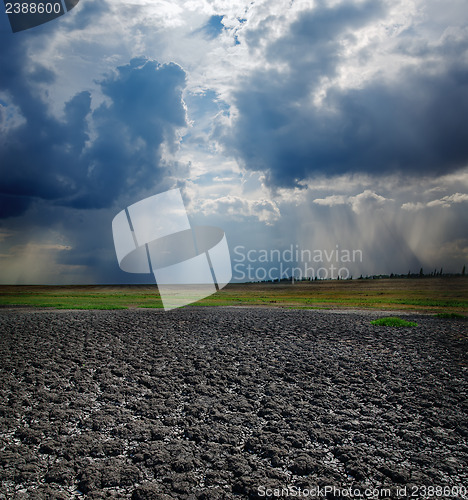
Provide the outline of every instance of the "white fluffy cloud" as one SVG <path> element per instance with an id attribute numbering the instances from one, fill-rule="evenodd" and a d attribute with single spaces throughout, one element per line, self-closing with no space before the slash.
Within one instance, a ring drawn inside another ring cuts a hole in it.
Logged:
<path id="1" fill-rule="evenodd" d="M 280 211 L 275 203 L 267 199 L 253 200 L 229 195 L 212 200 L 206 200 L 201 202 L 198 206 L 198 210 L 205 215 L 210 215 L 222 213 L 228 222 L 231 219 L 243 221 L 246 218 L 255 217 L 258 221 L 270 224 L 280 218 Z"/>
<path id="2" fill-rule="evenodd" d="M 414 202 L 408 202 L 403 204 L 402 207 L 403 210 L 420 210 L 424 209 L 428 207 L 443 207 L 448 208 L 455 204 L 468 202 L 468 194 L 464 193 L 456 193 L 449 195 L 447 195 L 439 199 L 435 199 L 430 201 L 426 203 L 420 202 L 412 203 Z"/>
<path id="3" fill-rule="evenodd" d="M 354 196 L 334 195 L 327 196 L 326 198 L 320 199 L 320 198 L 313 200 L 315 204 L 325 206 L 350 205 L 353 211 L 357 213 L 384 208 L 386 204 L 393 201 L 369 190 L 365 190 L 365 191 Z"/>

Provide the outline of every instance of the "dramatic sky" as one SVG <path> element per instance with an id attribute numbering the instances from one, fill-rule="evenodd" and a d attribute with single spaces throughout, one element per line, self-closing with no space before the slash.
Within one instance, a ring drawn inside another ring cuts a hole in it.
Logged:
<path id="1" fill-rule="evenodd" d="M 126 274 L 118 268 L 112 237 L 112 219 L 120 210 L 148 196 L 177 187 L 181 188 L 192 224 L 219 226 L 225 231 L 237 270 L 233 278 L 239 281 L 248 250 L 257 267 L 261 250 L 362 251 L 362 259 L 346 264 L 352 275 L 430 271 L 460 272 L 468 260 L 468 8 L 466 0 L 106 0 L 82 0 L 69 14 L 33 29 L 12 34 L 4 11 L 0 17 L 0 282 L 59 284 L 152 282 L 150 276 Z"/>

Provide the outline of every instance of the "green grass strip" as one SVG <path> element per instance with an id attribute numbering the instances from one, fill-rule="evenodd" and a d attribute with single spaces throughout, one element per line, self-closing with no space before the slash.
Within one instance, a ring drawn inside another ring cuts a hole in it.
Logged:
<path id="1" fill-rule="evenodd" d="M 382 318 L 372 321 L 371 322 L 372 325 L 382 326 L 399 327 L 414 327 L 419 326 L 414 322 L 410 322 L 397 317 L 384 317 L 386 318 Z"/>
<path id="2" fill-rule="evenodd" d="M 450 319 L 465 319 L 465 316 L 461 315 L 463 314 L 455 313 L 439 313 L 435 315 L 437 318 Z"/>

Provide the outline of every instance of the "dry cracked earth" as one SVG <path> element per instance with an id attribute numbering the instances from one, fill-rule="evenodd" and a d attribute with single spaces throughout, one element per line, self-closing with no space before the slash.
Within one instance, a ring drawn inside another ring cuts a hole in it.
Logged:
<path id="1" fill-rule="evenodd" d="M 152 310 L 101 311 L 61 311 L 5 309 L 0 312 L 0 499 L 205 499 L 272 498 L 280 496 L 346 498 L 350 490 L 378 498 L 378 487 L 391 489 L 391 498 L 463 498 L 468 487 L 467 346 L 467 322 L 423 316 L 407 316 L 420 326 L 411 328 L 376 327 L 369 323 L 380 313 L 307 311 L 251 308 L 193 308 L 165 312 Z"/>

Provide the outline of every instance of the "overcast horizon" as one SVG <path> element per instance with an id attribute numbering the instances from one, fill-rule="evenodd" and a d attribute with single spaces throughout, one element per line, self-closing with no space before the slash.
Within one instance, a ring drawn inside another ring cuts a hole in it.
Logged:
<path id="1" fill-rule="evenodd" d="M 81 0 L 71 12 L 41 26 L 12 34 L 5 12 L 0 17 L 0 284 L 106 284 L 153 283 L 153 276 L 127 274 L 119 269 L 112 237 L 112 220 L 122 209 L 152 195 L 179 187 L 192 225 L 216 225 L 224 230 L 233 259 L 233 282 L 241 280 L 234 267 L 250 250 L 255 265 L 269 269 L 276 263 L 259 260 L 260 255 L 273 256 L 291 248 L 312 252 L 350 251 L 354 261 L 339 260 L 352 276 L 441 270 L 459 274 L 468 261 L 468 8 L 466 2 L 365 0 L 321 1 L 113 0 Z"/>

